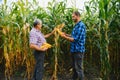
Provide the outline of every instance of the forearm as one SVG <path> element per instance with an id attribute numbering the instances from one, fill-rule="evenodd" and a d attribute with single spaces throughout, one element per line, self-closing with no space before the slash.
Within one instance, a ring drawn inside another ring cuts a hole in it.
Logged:
<path id="1" fill-rule="evenodd" d="M 67 34 L 65 34 L 66 36 L 71 37 L 71 35 Z"/>
<path id="2" fill-rule="evenodd" d="M 70 41 L 71 42 L 75 41 L 74 40 L 74 38 L 66 36 L 64 38 Z"/>
<path id="3" fill-rule="evenodd" d="M 41 48 L 34 44 L 30 44 L 30 48 L 35 50 L 42 51 L 43 51 Z"/>
<path id="4" fill-rule="evenodd" d="M 53 33 L 49 33 L 43 36 L 46 38 L 47 38 L 51 36 L 52 34 Z"/>

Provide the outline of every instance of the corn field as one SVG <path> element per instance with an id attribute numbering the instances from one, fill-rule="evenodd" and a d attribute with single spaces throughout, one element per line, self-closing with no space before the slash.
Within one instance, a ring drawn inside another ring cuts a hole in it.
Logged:
<path id="1" fill-rule="evenodd" d="M 63 26 L 62 31 L 71 34 L 74 24 L 72 20 L 72 13 L 75 9 L 83 13 L 81 13 L 81 18 L 84 23 L 85 23 L 87 31 L 86 42 L 86 49 L 84 61 L 84 71 L 86 79 L 87 80 L 95 80 L 92 78 L 99 78 L 103 80 L 120 80 L 120 26 L 120 1 L 118 0 L 88 0 L 90 1 L 84 3 L 85 7 L 84 11 L 80 10 L 75 7 L 68 8 L 67 5 L 67 0 L 59 2 L 56 1 L 58 0 L 53 0 L 49 2 L 47 8 L 42 8 L 44 7 L 39 6 L 37 0 L 31 0 L 29 3 L 29 0 L 17 0 L 16 2 L 12 2 L 11 5 L 7 5 L 7 0 L 4 0 L 4 4 L 0 4 L 0 68 L 0 77 L 2 72 L 3 73 L 6 80 L 10 80 L 13 76 L 17 74 L 18 71 L 19 75 L 20 76 L 24 78 L 24 79 L 27 78 L 27 80 L 31 80 L 35 63 L 34 58 L 32 51 L 29 47 L 29 32 L 33 26 L 32 24 L 35 18 L 40 18 L 43 22 L 42 33 L 46 34 L 50 32 L 56 28 Z M 71 67 L 70 46 L 69 42 L 64 39 L 61 38 L 57 32 L 55 32 L 53 36 L 52 36 L 48 39 L 47 40 L 48 43 L 52 44 L 52 48 L 50 49 L 46 52 L 45 61 L 44 68 L 45 66 L 45 80 L 58 80 L 62 76 L 66 77 L 67 75 L 70 76 L 72 72 Z M 46 76 L 51 77 L 48 79 L 46 77 Z M 67 80 L 69 79 L 64 79 Z"/>

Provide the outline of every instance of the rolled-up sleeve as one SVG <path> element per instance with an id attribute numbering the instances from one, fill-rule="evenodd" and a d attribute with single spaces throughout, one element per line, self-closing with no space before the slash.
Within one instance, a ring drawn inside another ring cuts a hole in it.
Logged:
<path id="1" fill-rule="evenodd" d="M 30 40 L 29 43 L 31 44 L 35 44 L 36 46 L 37 42 L 37 37 L 34 32 L 30 32 L 29 39 Z"/>

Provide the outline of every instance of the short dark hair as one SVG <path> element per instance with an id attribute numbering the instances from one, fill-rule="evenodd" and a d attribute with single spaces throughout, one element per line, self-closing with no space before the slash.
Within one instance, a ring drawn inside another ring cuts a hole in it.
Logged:
<path id="1" fill-rule="evenodd" d="M 75 14 L 75 15 L 80 17 L 81 15 L 79 11 L 74 11 L 73 14 Z"/>
<path id="2" fill-rule="evenodd" d="M 38 24 L 42 24 L 42 21 L 39 19 L 35 19 L 33 23 L 33 25 L 34 27 L 38 25 Z"/>

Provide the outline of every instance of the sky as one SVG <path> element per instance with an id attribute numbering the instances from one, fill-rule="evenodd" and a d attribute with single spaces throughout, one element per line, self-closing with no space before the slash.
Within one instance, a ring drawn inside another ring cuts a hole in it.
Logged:
<path id="1" fill-rule="evenodd" d="M 84 10 L 84 2 L 89 0 L 67 0 L 67 6 L 69 7 L 73 7 L 71 6 L 76 5 L 76 8 L 78 8 L 82 10 Z M 37 0 L 39 1 L 39 5 L 42 7 L 47 7 L 48 2 L 53 1 L 51 0 Z M 18 0 L 7 0 L 7 4 L 10 5 L 11 2 L 16 1 Z M 4 0 L 0 0 L 0 3 L 3 3 Z M 58 1 L 65 1 L 63 0 L 55 0 Z M 32 0 L 27 0 L 30 1 Z"/>

